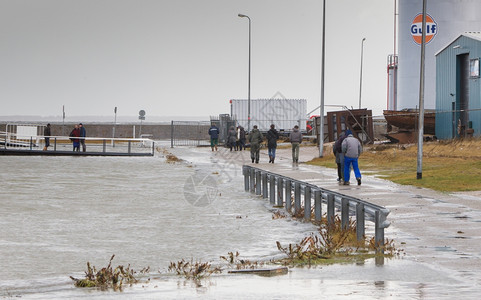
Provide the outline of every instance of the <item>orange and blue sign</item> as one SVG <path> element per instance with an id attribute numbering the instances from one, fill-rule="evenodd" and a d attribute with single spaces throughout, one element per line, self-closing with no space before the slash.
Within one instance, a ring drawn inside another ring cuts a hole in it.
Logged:
<path id="1" fill-rule="evenodd" d="M 416 44 L 421 45 L 422 39 L 422 24 L 423 14 L 421 13 L 416 15 L 412 22 L 411 27 L 411 33 L 413 40 Z M 435 21 L 430 15 L 426 14 L 426 28 L 425 43 L 427 44 L 434 39 L 437 33 L 438 27 Z"/>

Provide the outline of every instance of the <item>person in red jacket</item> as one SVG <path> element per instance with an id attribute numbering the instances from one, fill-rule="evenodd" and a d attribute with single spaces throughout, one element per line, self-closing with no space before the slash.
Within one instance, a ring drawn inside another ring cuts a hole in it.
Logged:
<path id="1" fill-rule="evenodd" d="M 81 134 L 80 130 L 79 125 L 76 124 L 74 129 L 71 132 L 69 136 L 70 136 L 70 139 L 73 143 L 73 151 L 75 151 L 79 152 L 80 150 L 80 141 L 78 138 Z"/>

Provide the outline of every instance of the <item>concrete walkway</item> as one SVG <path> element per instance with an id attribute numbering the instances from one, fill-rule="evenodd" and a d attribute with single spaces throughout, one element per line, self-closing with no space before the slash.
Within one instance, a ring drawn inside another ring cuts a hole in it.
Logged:
<path id="1" fill-rule="evenodd" d="M 397 249 L 402 249 L 403 258 L 425 263 L 442 272 L 466 283 L 467 288 L 481 285 L 481 193 L 461 193 L 445 194 L 426 189 L 409 186 L 401 186 L 365 173 L 362 178 L 362 185 L 358 187 L 351 174 L 351 186 L 339 185 L 337 181 L 337 170 L 321 167 L 311 166 L 304 163 L 318 156 L 318 147 L 301 147 L 299 165 L 292 164 L 291 149 L 278 149 L 275 164 L 268 163 L 267 149 L 261 150 L 260 164 L 251 164 L 249 151 L 233 151 L 223 148 L 210 154 L 234 167 L 249 164 L 273 172 L 311 183 L 326 189 L 353 196 L 372 203 L 388 208 L 391 212 L 387 219 L 391 222 L 391 226 L 385 230 L 385 238 L 393 240 Z M 199 151 L 211 152 L 210 148 L 203 148 Z"/>

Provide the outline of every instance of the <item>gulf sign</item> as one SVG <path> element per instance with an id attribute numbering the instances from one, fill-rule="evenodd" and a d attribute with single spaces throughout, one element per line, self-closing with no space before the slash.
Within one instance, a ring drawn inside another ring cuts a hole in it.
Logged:
<path id="1" fill-rule="evenodd" d="M 416 44 L 421 45 L 422 39 L 422 24 L 423 14 L 421 13 L 417 15 L 416 15 L 412 22 L 411 27 L 411 33 L 413 40 Z M 437 33 L 437 24 L 434 20 L 430 15 L 426 15 L 426 31 L 425 40 L 426 44 L 433 40 L 435 36 Z"/>

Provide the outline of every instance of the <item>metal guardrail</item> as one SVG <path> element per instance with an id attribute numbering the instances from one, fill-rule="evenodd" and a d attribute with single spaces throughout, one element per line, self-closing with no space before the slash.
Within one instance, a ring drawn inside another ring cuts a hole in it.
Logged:
<path id="1" fill-rule="evenodd" d="M 304 207 L 304 220 L 311 221 L 312 198 L 314 201 L 314 215 L 315 221 L 321 221 L 322 213 L 322 204 L 327 205 L 327 218 L 328 224 L 334 223 L 336 208 L 341 214 L 341 224 L 344 229 L 348 227 L 350 214 L 356 217 L 356 232 L 358 241 L 365 237 L 365 220 L 372 221 L 375 226 L 375 240 L 376 246 L 384 245 L 384 229 L 390 226 L 390 222 L 386 220 L 390 212 L 389 210 L 381 206 L 367 202 L 363 200 L 336 192 L 324 189 L 315 185 L 244 164 L 243 170 L 245 190 L 260 195 L 264 198 L 269 198 L 271 204 L 285 208 L 290 214 L 294 208 L 294 213 L 299 213 Z M 291 202 L 292 194 L 294 194 L 294 203 Z"/>
<path id="2" fill-rule="evenodd" d="M 73 152 L 73 146 L 69 136 L 49 136 L 50 142 L 50 146 L 45 149 L 45 136 L 38 135 L 29 137 L 23 136 L 18 137 L 14 133 L 0 132 L 0 151 L 4 151 L 16 152 L 20 154 L 36 153 L 54 155 L 67 154 Z M 155 143 L 152 139 L 114 138 L 86 137 L 76 137 L 74 139 L 85 140 L 86 148 L 86 152 L 82 152 L 82 145 L 79 152 L 72 154 L 97 155 L 148 155 L 153 156 L 155 149 Z"/>

